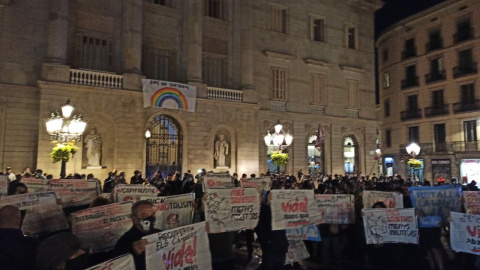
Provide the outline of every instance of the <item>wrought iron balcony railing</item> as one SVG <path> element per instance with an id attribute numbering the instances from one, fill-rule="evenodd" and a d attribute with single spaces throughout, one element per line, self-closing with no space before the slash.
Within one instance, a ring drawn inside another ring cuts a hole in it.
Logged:
<path id="1" fill-rule="evenodd" d="M 449 114 L 449 105 L 447 104 L 436 105 L 438 106 L 426 107 L 425 110 L 425 116 L 428 117 L 443 115 L 445 115 Z"/>

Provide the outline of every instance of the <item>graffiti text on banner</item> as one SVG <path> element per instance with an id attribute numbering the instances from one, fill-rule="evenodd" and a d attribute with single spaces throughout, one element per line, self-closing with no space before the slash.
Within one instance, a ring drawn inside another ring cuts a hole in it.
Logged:
<path id="1" fill-rule="evenodd" d="M 135 202 L 140 200 L 143 197 L 156 197 L 159 192 L 157 188 L 152 186 L 134 185 L 118 184 L 114 189 L 114 202 L 122 202 L 131 201 Z"/>
<path id="2" fill-rule="evenodd" d="M 398 243 L 409 243 L 418 244 L 418 229 L 414 208 L 400 209 L 384 209 L 376 208 L 374 209 L 363 209 L 362 211 L 366 240 L 367 244 Z"/>
<path id="3" fill-rule="evenodd" d="M 143 239 L 147 239 L 149 244 L 145 247 L 146 267 L 147 270 L 182 270 L 186 269 L 211 270 L 211 257 L 208 237 L 205 229 L 206 223 L 201 222 L 153 234 L 143 237 Z"/>
<path id="4" fill-rule="evenodd" d="M 310 225 L 317 222 L 320 215 L 314 197 L 314 190 L 271 190 L 272 200 L 271 206 L 272 212 L 272 230 L 281 230 L 301 226 Z"/>
<path id="5" fill-rule="evenodd" d="M 365 209 L 372 208 L 373 204 L 377 202 L 383 202 L 387 208 L 404 208 L 403 203 L 403 195 L 396 192 L 369 191 L 363 191 L 362 195 L 363 199 L 363 204 Z"/>
<path id="6" fill-rule="evenodd" d="M 214 188 L 218 189 L 219 188 L 234 188 L 235 186 L 231 179 L 230 175 L 227 173 L 210 173 L 206 175 L 205 174 L 203 182 L 205 189 L 209 189 Z"/>
<path id="7" fill-rule="evenodd" d="M 29 178 L 22 178 L 21 181 L 23 183 L 26 185 L 29 193 L 42 192 L 47 191 L 49 186 L 49 181 L 45 179 Z"/>
<path id="8" fill-rule="evenodd" d="M 478 255 L 480 254 L 480 215 L 462 214 L 464 213 L 451 212 L 450 232 L 450 236 L 452 249 L 458 252 L 464 252 L 473 254 Z"/>
<path id="9" fill-rule="evenodd" d="M 286 256 L 286 260 L 285 265 L 290 264 L 307 258 L 310 257 L 310 256 L 307 250 L 303 241 L 299 240 L 295 240 L 293 241 L 289 241 L 288 240 L 289 244 L 288 250 Z"/>
<path id="10" fill-rule="evenodd" d="M 173 196 L 163 197 L 154 197 L 156 198 L 148 197 L 143 197 L 140 199 L 150 201 L 155 204 L 155 209 L 156 221 L 155 228 L 162 230 L 162 231 L 178 227 L 187 225 L 192 223 L 193 214 L 194 208 L 194 193 L 190 194 L 186 194 Z"/>
<path id="11" fill-rule="evenodd" d="M 412 203 L 416 211 L 418 211 L 419 227 L 439 227 L 444 223 L 449 215 L 450 211 L 460 212 L 461 208 L 460 193 L 460 187 L 444 186 L 435 186 L 433 187 L 410 187 L 409 189 L 411 196 Z"/>
<path id="12" fill-rule="evenodd" d="M 479 215 L 480 213 L 480 191 L 463 191 L 462 194 L 465 201 L 465 205 L 466 211 L 468 214 L 472 214 Z"/>
<path id="13" fill-rule="evenodd" d="M 53 179 L 49 181 L 49 185 L 48 189 L 57 193 L 62 201 L 64 208 L 69 207 L 75 206 L 86 205 L 90 204 L 98 195 L 97 181 L 78 180 L 62 179 Z"/>
<path id="14" fill-rule="evenodd" d="M 321 241 L 320 233 L 319 229 L 317 225 L 311 225 L 309 226 L 297 227 L 289 229 L 286 230 L 287 238 L 289 240 L 300 240 L 317 241 L 317 242 Z"/>
<path id="15" fill-rule="evenodd" d="M 0 197 L 2 196 L 6 196 L 7 194 L 9 180 L 8 182 L 8 176 L 4 175 L 0 175 Z"/>
<path id="16" fill-rule="evenodd" d="M 240 179 L 240 183 L 242 188 L 251 188 L 251 187 L 255 188 L 260 192 L 270 190 L 271 186 L 271 181 L 270 177 L 263 177 L 261 178 L 252 178 L 248 179 L 244 178 Z"/>
<path id="17" fill-rule="evenodd" d="M 113 248 L 119 238 L 132 227 L 131 214 L 131 202 L 121 204 L 115 203 L 91 208 L 73 213 L 72 215 L 72 232 L 76 235 L 94 252 L 107 250 Z"/>
<path id="18" fill-rule="evenodd" d="M 355 214 L 354 209 L 354 195 L 340 194 L 316 194 L 315 199 L 317 206 L 320 212 L 318 223 L 341 224 L 347 224 L 354 223 Z"/>
<path id="19" fill-rule="evenodd" d="M 209 233 L 217 233 L 229 231 L 234 231 L 256 227 L 259 218 L 260 206 L 260 199 L 259 194 L 256 189 L 252 188 L 242 189 L 244 188 L 236 188 L 232 189 L 207 189 L 205 208 L 205 212 L 206 220 L 209 226 Z"/>
<path id="20" fill-rule="evenodd" d="M 126 254 L 121 256 L 120 256 L 110 260 L 104 262 L 86 269 L 84 270 L 130 270 L 135 269 L 135 266 L 133 256 L 130 254 Z"/>

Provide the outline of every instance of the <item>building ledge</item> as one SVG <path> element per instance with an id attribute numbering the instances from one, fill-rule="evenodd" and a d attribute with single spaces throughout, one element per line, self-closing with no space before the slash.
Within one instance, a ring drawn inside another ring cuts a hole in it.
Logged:
<path id="1" fill-rule="evenodd" d="M 264 53 L 268 58 L 272 58 L 289 61 L 294 59 L 295 57 L 293 55 L 289 54 L 276 52 L 265 50 Z"/>

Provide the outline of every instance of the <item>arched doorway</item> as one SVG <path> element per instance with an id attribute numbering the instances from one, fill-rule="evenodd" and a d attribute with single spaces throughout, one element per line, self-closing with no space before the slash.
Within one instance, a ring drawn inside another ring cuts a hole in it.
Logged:
<path id="1" fill-rule="evenodd" d="M 308 139 L 307 146 L 307 150 L 308 170 L 308 174 L 313 175 L 311 176 L 316 176 L 321 173 L 324 173 L 324 167 L 322 151 L 316 147 L 315 146 L 317 138 L 317 135 L 311 135 Z"/>
<path id="2" fill-rule="evenodd" d="M 151 135 L 147 140 L 146 151 L 146 175 L 151 178 L 156 170 L 160 170 L 164 177 L 169 174 L 174 174 L 176 170 L 181 172 L 183 141 L 183 134 L 180 125 L 175 119 L 165 115 L 160 115 L 153 118 L 149 125 L 148 129 Z"/>
<path id="3" fill-rule="evenodd" d="M 351 174 L 358 171 L 358 145 L 355 138 L 352 136 L 347 136 L 344 139 L 343 147 L 344 151 L 343 157 L 344 155 L 344 165 L 345 173 L 347 174 Z"/>

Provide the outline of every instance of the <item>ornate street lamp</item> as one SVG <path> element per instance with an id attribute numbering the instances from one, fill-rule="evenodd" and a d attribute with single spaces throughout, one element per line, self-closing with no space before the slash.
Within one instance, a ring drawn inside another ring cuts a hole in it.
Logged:
<path id="1" fill-rule="evenodd" d="M 419 145 L 415 143 L 412 143 L 406 147 L 406 150 L 408 154 L 412 157 L 408 162 L 408 164 L 412 169 L 412 181 L 415 181 L 415 170 L 421 168 L 422 165 L 420 161 L 416 160 L 415 158 L 420 152 L 421 147 Z"/>
<path id="2" fill-rule="evenodd" d="M 67 99 L 66 104 L 61 109 L 62 113 L 61 114 L 57 111 L 51 113 L 51 117 L 46 120 L 46 127 L 47 131 L 50 136 L 50 141 L 58 143 L 51 155 L 61 148 L 62 151 L 58 151 L 60 154 L 63 150 L 63 157 L 58 157 L 62 162 L 60 177 L 64 178 L 66 174 L 65 171 L 66 163 L 69 158 L 69 154 L 75 152 L 76 146 L 74 145 L 75 141 L 79 141 L 85 130 L 86 126 L 86 122 L 82 118 L 81 114 L 72 116 L 72 112 L 74 111 L 74 107 L 70 103 L 70 99 Z M 52 156 L 52 160 L 55 162 L 60 160 L 55 160 Z M 69 150 L 65 154 L 65 149 Z"/>
<path id="3" fill-rule="evenodd" d="M 275 125 L 275 133 L 271 134 L 267 129 L 267 135 L 264 136 L 265 145 L 274 147 L 275 149 L 279 151 L 283 150 L 289 146 L 290 146 L 293 140 L 293 136 L 287 131 L 286 133 L 282 130 L 283 126 L 279 123 Z"/>

